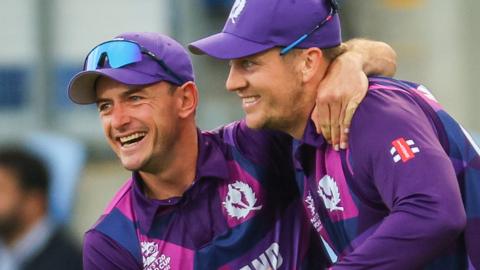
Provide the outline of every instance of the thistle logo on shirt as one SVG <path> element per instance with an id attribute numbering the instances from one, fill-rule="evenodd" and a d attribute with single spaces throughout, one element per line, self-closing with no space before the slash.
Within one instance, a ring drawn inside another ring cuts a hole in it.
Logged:
<path id="1" fill-rule="evenodd" d="M 227 213 L 230 217 L 234 217 L 238 219 L 245 218 L 251 211 L 256 210 L 260 210 L 262 207 L 262 205 L 256 206 L 257 200 L 256 196 L 252 188 L 246 183 L 240 181 L 236 181 L 235 183 L 228 185 L 228 192 L 224 202 L 222 203 L 226 209 Z"/>
<path id="2" fill-rule="evenodd" d="M 283 259 L 280 253 L 279 248 L 279 244 L 275 242 L 274 242 L 271 246 L 264 251 L 259 257 L 253 260 L 250 264 L 239 269 L 242 270 L 263 270 L 270 269 L 275 270 L 279 268 L 282 264 L 283 263 Z"/>
<path id="3" fill-rule="evenodd" d="M 325 175 L 319 182 L 317 192 L 322 199 L 326 208 L 331 212 L 337 210 L 344 211 L 343 207 L 338 206 L 341 201 L 339 189 L 337 184 L 335 180 L 329 175 Z"/>
<path id="4" fill-rule="evenodd" d="M 236 19 L 238 18 L 245 7 L 246 5 L 246 1 L 248 0 L 236 0 L 233 6 L 229 15 L 229 18 L 232 22 L 234 24 L 236 23 Z"/>
<path id="5" fill-rule="evenodd" d="M 153 242 L 141 242 L 141 247 L 143 262 L 143 270 L 171 270 L 170 263 L 171 258 L 161 253 L 159 257 L 158 243 Z"/>
<path id="6" fill-rule="evenodd" d="M 390 150 L 390 152 L 393 157 L 393 161 L 396 163 L 402 160 L 402 162 L 406 162 L 409 160 L 414 158 L 416 153 L 420 152 L 419 148 L 417 147 L 412 147 L 416 143 L 412 140 L 406 140 L 403 138 L 399 138 L 391 142 L 393 146 Z"/>

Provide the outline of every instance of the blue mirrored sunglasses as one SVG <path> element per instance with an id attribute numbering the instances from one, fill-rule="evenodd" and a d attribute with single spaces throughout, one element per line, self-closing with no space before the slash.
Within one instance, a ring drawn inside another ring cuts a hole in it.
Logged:
<path id="1" fill-rule="evenodd" d="M 101 44 L 92 49 L 87 56 L 84 63 L 84 71 L 96 70 L 103 67 L 106 58 L 107 58 L 110 68 L 119 68 L 124 66 L 142 61 L 142 54 L 148 55 L 150 57 L 155 61 L 170 75 L 177 80 L 178 85 L 182 85 L 182 79 L 166 65 L 164 61 L 159 58 L 153 53 L 134 41 L 126 40 L 111 40 Z"/>
<path id="2" fill-rule="evenodd" d="M 283 55 L 287 53 L 297 46 L 306 39 L 312 34 L 319 29 L 333 18 L 335 14 L 338 10 L 338 5 L 335 0 L 330 0 L 330 11 L 328 15 L 318 24 L 309 32 L 303 35 L 293 42 L 291 43 L 280 51 L 280 55 Z"/>

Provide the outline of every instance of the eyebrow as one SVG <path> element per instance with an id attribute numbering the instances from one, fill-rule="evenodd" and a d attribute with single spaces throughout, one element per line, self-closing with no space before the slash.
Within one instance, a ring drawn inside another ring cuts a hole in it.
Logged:
<path id="1" fill-rule="evenodd" d="M 228 64 L 230 65 L 228 66 L 232 66 L 234 61 L 240 62 L 245 61 L 258 61 L 258 56 L 247 56 L 239 58 L 229 60 Z"/>
<path id="2" fill-rule="evenodd" d="M 133 94 L 143 91 L 145 89 L 142 87 L 133 87 L 129 89 L 121 94 L 122 97 L 125 97 L 130 95 Z"/>
<path id="3" fill-rule="evenodd" d="M 121 92 L 121 97 L 123 98 L 136 93 L 140 92 L 145 88 L 139 87 L 133 87 L 127 90 L 122 93 Z M 99 103 L 104 102 L 111 100 L 110 98 L 97 98 L 95 102 L 97 105 L 97 107 Z"/>

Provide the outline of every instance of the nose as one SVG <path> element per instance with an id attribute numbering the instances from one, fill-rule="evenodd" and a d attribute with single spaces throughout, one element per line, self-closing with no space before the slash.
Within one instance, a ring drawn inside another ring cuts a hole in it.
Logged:
<path id="1" fill-rule="evenodd" d="M 111 124 L 112 128 L 119 130 L 120 130 L 129 124 L 131 119 L 127 108 L 120 103 L 116 103 L 112 111 L 111 118 Z"/>
<path id="2" fill-rule="evenodd" d="M 226 83 L 226 89 L 229 91 L 238 91 L 244 89 L 247 85 L 247 81 L 242 74 L 238 69 L 235 64 L 231 64 L 229 74 Z"/>

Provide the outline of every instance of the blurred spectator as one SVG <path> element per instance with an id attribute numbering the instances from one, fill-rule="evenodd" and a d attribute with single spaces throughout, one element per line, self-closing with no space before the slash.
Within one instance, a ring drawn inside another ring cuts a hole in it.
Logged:
<path id="1" fill-rule="evenodd" d="M 23 144 L 27 150 L 43 159 L 49 173 L 49 194 L 48 198 L 49 202 L 48 210 L 51 220 L 57 224 L 63 225 L 68 224 L 71 220 L 72 211 L 76 197 L 76 189 L 85 164 L 86 156 L 86 148 L 83 143 L 75 139 L 58 133 L 50 132 L 33 131 L 24 139 Z"/>
<path id="2" fill-rule="evenodd" d="M 30 153 L 20 148 L 0 149 L 0 270 L 57 269 L 82 269 L 80 251 L 75 242 L 69 238 L 63 229 L 55 226 L 48 216 L 48 205 L 49 173 L 42 161 Z"/>

